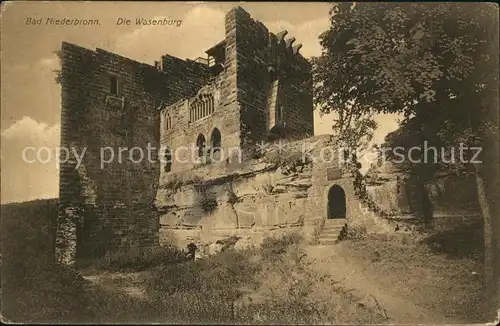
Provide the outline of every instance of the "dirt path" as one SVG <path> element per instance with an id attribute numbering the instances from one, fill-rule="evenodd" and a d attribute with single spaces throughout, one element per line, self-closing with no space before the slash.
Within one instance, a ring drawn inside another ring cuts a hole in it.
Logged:
<path id="1" fill-rule="evenodd" d="M 374 281 L 374 279 L 368 275 L 363 267 L 352 260 L 343 249 L 343 245 L 316 245 L 307 247 L 307 255 L 312 262 L 311 266 L 321 273 L 324 273 L 332 277 L 335 281 L 340 281 L 340 285 L 353 290 L 353 294 L 361 298 L 369 298 L 379 304 L 386 312 L 390 323 L 449 323 L 458 322 L 445 317 L 437 311 L 432 311 L 423 307 L 418 306 L 409 300 L 399 297 L 389 288 L 385 288 Z"/>

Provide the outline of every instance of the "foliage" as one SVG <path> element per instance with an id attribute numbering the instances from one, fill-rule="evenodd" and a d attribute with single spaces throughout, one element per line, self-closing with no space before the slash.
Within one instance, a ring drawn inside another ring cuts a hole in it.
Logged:
<path id="1" fill-rule="evenodd" d="M 180 172 L 178 173 L 173 173 L 168 175 L 168 179 L 167 180 L 162 186 L 162 188 L 165 188 L 174 190 L 174 191 L 179 189 L 183 186 L 193 184 L 197 184 L 201 182 L 202 178 L 195 174 L 190 173 L 186 172 Z"/>
<path id="2" fill-rule="evenodd" d="M 197 187 L 198 197 L 198 203 L 205 213 L 210 213 L 214 212 L 217 208 L 218 204 L 215 194 L 209 191 L 206 187 L 202 185 L 198 185 Z"/>
<path id="3" fill-rule="evenodd" d="M 61 69 L 56 69 L 51 71 L 55 74 L 54 79 L 54 80 L 56 84 L 61 84 L 62 82 L 62 73 Z M 62 50 L 55 50 L 57 51 L 53 51 L 53 52 L 58 58 L 60 65 L 61 65 L 63 57 L 63 53 Z"/>
<path id="4" fill-rule="evenodd" d="M 373 320 L 373 312 L 362 311 L 361 318 L 356 305 L 340 287 L 331 287 L 331 282 L 325 283 L 329 291 L 323 292 L 325 298 L 317 299 L 318 283 L 324 281 L 323 276 L 313 271 L 306 263 L 304 254 L 297 244 L 300 240 L 299 234 L 288 234 L 281 238 L 266 239 L 262 248 L 244 251 L 225 250 L 216 255 L 189 262 L 175 262 L 177 252 L 169 249 L 127 250 L 108 254 L 97 264 L 99 269 L 126 270 L 139 264 L 149 270 L 131 274 L 145 278 L 146 291 L 143 297 L 133 296 L 115 283 L 107 284 L 99 277 L 106 275 L 114 279 L 116 273 L 97 275 L 98 284 L 85 280 L 76 271 L 41 258 L 35 265 L 33 255 L 44 255 L 44 248 L 49 248 L 53 238 L 50 232 L 45 234 L 43 226 L 56 216 L 56 200 L 2 206 L 2 225 L 17 238 L 2 238 L 3 261 L 2 280 L 2 316 L 12 322 L 59 323 L 190 323 L 306 323 L 310 321 L 327 322 L 342 321 L 360 323 Z M 244 300 L 255 293 L 256 289 L 264 289 L 268 291 L 262 300 Z M 12 248 L 20 249 L 19 255 L 13 255 Z M 234 243 L 237 238 L 229 238 L 225 244 Z M 351 315 L 344 307 L 355 311 Z M 27 242 L 31 248 L 21 247 Z M 272 258 L 265 261 L 264 256 Z M 264 283 L 268 278 L 270 283 Z"/>
<path id="5" fill-rule="evenodd" d="M 277 150 L 266 152 L 265 158 L 265 162 L 272 163 L 278 166 L 289 165 L 299 165 L 302 161 L 302 153 L 299 151 L 294 151 L 287 149 L 283 150 Z"/>
<path id="6" fill-rule="evenodd" d="M 38 266 L 44 266 L 52 263 L 54 258 L 55 253 L 54 249 L 56 233 L 57 213 L 57 200 L 53 199 L 47 200 L 37 200 L 28 202 L 7 204 L 1 206 L 2 238 L 1 236 L 2 262 L 4 267 L 2 271 L 2 279 L 18 279 L 22 280 L 32 269 Z"/>
<path id="7" fill-rule="evenodd" d="M 289 175 L 289 174 L 302 171 L 303 166 L 307 165 L 311 163 L 310 157 L 304 155 L 301 150 L 290 148 L 286 148 L 286 146 L 282 149 L 274 150 L 266 152 L 264 156 L 264 162 L 269 163 L 281 168 L 281 172 L 285 175 Z"/>
<path id="8" fill-rule="evenodd" d="M 250 287 L 255 283 L 254 274 L 259 266 L 251 263 L 245 253 L 229 250 L 207 259 L 203 259 L 188 263 L 162 266 L 154 269 L 148 282 L 148 292 L 152 294 L 152 299 L 158 306 L 166 308 L 159 311 L 164 315 L 163 320 L 176 321 L 185 323 L 200 322 L 229 322 L 235 319 L 235 313 L 234 309 L 235 301 L 243 295 L 241 288 L 245 286 Z"/>
<path id="9" fill-rule="evenodd" d="M 264 259 L 272 259 L 276 258 L 285 253 L 286 253 L 290 246 L 295 245 L 302 241 L 302 238 L 300 234 L 295 232 L 292 232 L 276 238 L 272 237 L 268 237 L 264 239 L 261 245 L 261 249 L 262 255 Z"/>
<path id="10" fill-rule="evenodd" d="M 2 316 L 13 322 L 47 322 L 64 320 L 68 322 L 79 322 L 90 312 L 86 309 L 85 282 L 74 270 L 54 264 L 54 248 L 56 232 L 57 210 L 57 199 L 37 200 L 28 202 L 7 204 L 1 206 L 2 237 Z"/>
<path id="11" fill-rule="evenodd" d="M 357 240 L 362 239 L 367 235 L 367 231 L 365 227 L 363 226 L 349 226 L 347 229 L 347 231 L 345 237 L 346 239 Z"/>
<path id="12" fill-rule="evenodd" d="M 312 244 L 317 244 L 320 236 L 323 230 L 324 225 L 326 220 L 324 219 L 316 219 L 318 220 L 314 220 L 314 224 L 312 232 L 311 243 Z"/>
<path id="13" fill-rule="evenodd" d="M 269 182 L 265 184 L 262 187 L 262 188 L 267 195 L 271 194 L 274 188 L 272 184 Z"/>
<path id="14" fill-rule="evenodd" d="M 460 142 L 471 145 L 479 144 L 485 132 L 491 131 L 493 127 L 483 119 L 491 108 L 491 100 L 498 88 L 498 10 L 493 4 L 485 3 L 472 6 L 466 3 L 356 3 L 346 2 L 333 5 L 331 12 L 331 27 L 319 37 L 324 50 L 320 57 L 314 59 L 316 81 L 316 101 L 323 111 L 351 109 L 358 117 L 375 113 L 404 113 L 404 125 L 413 119 L 412 129 L 421 131 L 424 139 L 428 139 L 437 144 L 456 144 Z"/>

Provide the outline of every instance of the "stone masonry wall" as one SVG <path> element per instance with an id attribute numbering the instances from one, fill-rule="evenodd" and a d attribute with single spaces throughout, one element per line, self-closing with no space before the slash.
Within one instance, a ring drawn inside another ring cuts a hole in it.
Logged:
<path id="1" fill-rule="evenodd" d="M 125 246 L 153 246 L 158 244 L 158 213 L 153 205 L 160 173 L 156 150 L 151 150 L 151 159 L 141 159 L 141 151 L 137 149 L 131 153 L 130 148 L 137 147 L 147 156 L 148 147 L 158 149 L 160 145 L 159 106 L 163 103 L 172 103 L 176 98 L 191 95 L 194 91 L 187 86 L 179 90 L 179 80 L 194 80 L 196 85 L 204 83 L 204 72 L 191 63 L 184 64 L 167 56 L 163 58 L 163 72 L 152 66 L 134 61 L 100 49 L 94 51 L 63 42 L 61 52 L 62 115 L 61 146 L 74 149 L 79 153 L 85 152 L 82 166 L 75 170 L 76 162 L 61 163 L 58 229 L 56 256 L 61 263 L 72 264 L 77 260 L 98 256 L 110 250 Z M 119 94 L 111 94 L 111 76 L 117 77 Z M 101 165 L 101 158 L 111 161 Z"/>
<path id="2" fill-rule="evenodd" d="M 205 146 L 210 149 L 212 142 L 212 133 L 217 128 L 221 134 L 221 156 L 212 158 L 219 160 L 226 160 L 225 154 L 230 155 L 232 148 L 236 149 L 237 154 L 240 144 L 240 115 L 234 86 L 236 77 L 234 67 L 236 63 L 230 55 L 225 57 L 227 69 L 209 83 L 201 87 L 192 95 L 164 108 L 161 113 L 161 145 L 170 149 L 172 156 L 171 172 L 193 169 L 197 164 L 195 161 L 197 157 L 196 150 L 196 139 L 201 134 L 205 139 Z M 210 94 L 214 99 L 214 112 L 198 120 L 190 119 L 190 104 L 198 97 L 205 94 Z M 167 128 L 166 121 L 169 116 L 171 123 L 171 127 Z M 163 166 L 161 170 L 162 176 L 167 173 Z"/>
<path id="3" fill-rule="evenodd" d="M 222 138 L 221 146 L 223 155 L 216 158 L 222 160 L 232 157 L 233 149 L 241 148 L 242 159 L 247 159 L 252 156 L 255 144 L 268 139 L 269 99 L 271 87 L 269 70 L 275 70 L 280 81 L 279 101 L 280 105 L 284 105 L 284 120 L 289 129 L 291 137 L 298 138 L 313 135 L 312 87 L 311 66 L 298 52 L 299 47 L 293 47 L 291 40 L 280 40 L 261 23 L 253 20 L 248 13 L 238 6 L 226 14 L 225 21 L 226 32 L 225 41 L 225 59 L 223 72 L 215 78 L 208 80 L 204 76 L 203 80 L 206 84 L 191 81 L 188 77 L 178 81 L 178 88 L 185 88 L 189 91 L 187 96 L 170 105 L 163 105 L 161 115 L 161 145 L 170 149 L 173 158 L 170 167 L 171 172 L 193 169 L 196 165 L 196 139 L 200 134 L 204 136 L 207 148 L 211 147 L 212 133 L 216 128 L 220 131 Z M 193 122 L 189 112 L 191 103 L 197 98 L 209 93 L 215 100 L 215 110 L 207 116 Z M 180 60 L 166 55 L 163 59 L 162 70 L 168 69 L 168 63 Z M 188 61 L 190 67 L 198 63 Z M 162 173 L 169 173 L 162 167 Z"/>
<path id="4" fill-rule="evenodd" d="M 301 44 L 294 45 L 295 37 L 286 38 L 287 31 L 281 31 L 278 35 L 270 34 L 268 52 L 270 57 L 268 65 L 277 75 L 280 91 L 279 105 L 283 106 L 283 120 L 287 138 L 299 138 L 310 137 L 314 134 L 313 125 L 313 99 L 312 66 L 299 52 Z"/>
<path id="5" fill-rule="evenodd" d="M 345 173 L 339 161 L 339 156 L 333 152 L 337 147 L 335 139 L 330 136 L 320 136 L 287 143 L 283 152 L 271 149 L 260 158 L 241 162 L 209 164 L 196 169 L 166 176 L 157 194 L 156 203 L 160 213 L 160 244 L 184 248 L 190 241 L 205 244 L 234 235 L 241 237 L 244 243 L 258 245 L 265 237 L 296 231 L 301 233 L 311 241 L 314 237 L 314 230 L 327 217 L 328 193 L 331 187 L 335 185 L 341 186 L 346 195 L 347 217 L 348 223 L 352 225 L 364 225 L 376 231 L 378 226 L 387 227 L 371 213 L 365 211 L 354 193 L 353 181 L 349 173 Z M 321 156 L 320 151 L 326 147 L 331 147 L 330 156 Z"/>
<path id="6" fill-rule="evenodd" d="M 206 85 L 209 81 L 209 72 L 207 66 L 191 60 L 183 60 L 170 55 L 164 55 L 161 59 L 161 70 L 168 76 L 167 85 L 165 89 L 165 105 L 173 104 L 183 98 L 192 96 L 196 94 L 202 86 Z"/>
<path id="7" fill-rule="evenodd" d="M 279 89 L 277 102 L 283 109 L 283 120 L 287 138 L 301 138 L 313 136 L 312 72 L 310 63 L 298 53 L 300 46 L 293 47 L 294 38 L 288 39 L 282 39 L 271 33 L 261 22 L 253 20 L 248 13 L 238 6 L 226 15 L 226 42 L 233 44 L 231 48 L 226 48 L 226 56 L 230 55 L 236 58 L 236 82 L 237 99 L 240 106 L 241 118 L 241 146 L 244 152 L 251 156 L 252 150 L 258 142 L 267 140 L 269 136 L 268 124 L 269 116 L 268 107 L 269 97 L 272 91 L 272 79 L 278 78 Z"/>
<path id="8" fill-rule="evenodd" d="M 234 45 L 229 54 L 235 57 L 237 75 L 235 89 L 237 93 L 237 99 L 240 106 L 241 122 L 241 146 L 244 153 L 248 153 L 249 156 L 254 145 L 261 140 L 266 140 L 267 130 L 267 98 L 270 86 L 269 75 L 267 69 L 267 65 L 269 58 L 268 50 L 269 38 L 269 30 L 260 22 L 253 20 L 248 13 L 238 6 L 226 14 L 226 38 Z"/>
<path id="9" fill-rule="evenodd" d="M 474 177 L 465 175 L 459 176 L 452 174 L 437 176 L 432 180 L 427 182 L 423 185 L 426 189 L 425 193 L 428 198 L 433 217 L 436 219 L 471 216 L 479 215 L 480 210 L 478 204 L 477 196 Z M 366 188 L 373 199 L 381 208 L 395 212 L 398 215 L 417 215 L 421 212 L 422 192 L 413 178 L 404 178 L 402 174 L 397 180 L 389 180 L 379 181 L 376 185 L 372 185 Z"/>

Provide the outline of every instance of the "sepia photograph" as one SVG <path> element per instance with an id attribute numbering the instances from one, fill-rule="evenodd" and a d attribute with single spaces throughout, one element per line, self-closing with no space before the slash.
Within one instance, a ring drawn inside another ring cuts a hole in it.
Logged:
<path id="1" fill-rule="evenodd" d="M 0 286 L 1 322 L 8 324 L 135 324 L 305 325 L 498 324 L 500 320 L 500 273 L 499 6 L 491 2 L 302 2 L 6 1 L 1 4 L 1 199 Z"/>

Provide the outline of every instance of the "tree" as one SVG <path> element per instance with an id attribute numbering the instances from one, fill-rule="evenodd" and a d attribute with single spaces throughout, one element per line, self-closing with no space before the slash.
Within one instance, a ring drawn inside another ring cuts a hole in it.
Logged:
<path id="1" fill-rule="evenodd" d="M 377 125 L 373 118 L 373 114 L 360 107 L 356 100 L 348 101 L 342 101 L 342 96 L 335 96 L 328 92 L 329 88 L 324 86 L 325 74 L 328 73 L 320 69 L 325 67 L 324 57 L 317 57 L 312 59 L 313 63 L 313 75 L 316 81 L 314 85 L 315 102 L 321 113 L 324 114 L 335 113 L 336 116 L 333 122 L 332 129 L 338 136 L 344 148 L 354 154 L 354 152 L 359 159 L 363 152 L 368 149 Z"/>
<path id="2" fill-rule="evenodd" d="M 500 257 L 494 255 L 494 248 L 500 246 L 500 240 L 492 228 L 497 226 L 497 219 L 492 220 L 493 211 L 499 207 L 491 205 L 498 195 L 498 142 L 493 141 L 498 135 L 498 6 L 488 3 L 344 3 L 334 4 L 330 12 L 331 27 L 320 36 L 320 42 L 323 48 L 322 56 L 314 60 L 317 86 L 316 102 L 320 107 L 343 108 L 350 104 L 356 115 L 363 116 L 374 113 L 400 113 L 404 115 L 403 125 L 414 135 L 417 142 L 428 141 L 431 146 L 452 148 L 461 144 L 466 147 L 484 147 L 483 164 L 461 164 L 460 168 L 465 168 L 476 175 L 478 196 L 484 221 L 486 281 L 494 296 L 498 298 L 500 287 L 494 277 L 499 277 Z M 430 163 L 413 167 L 431 176 L 436 167 Z M 458 168 L 450 166 L 439 168 Z"/>

